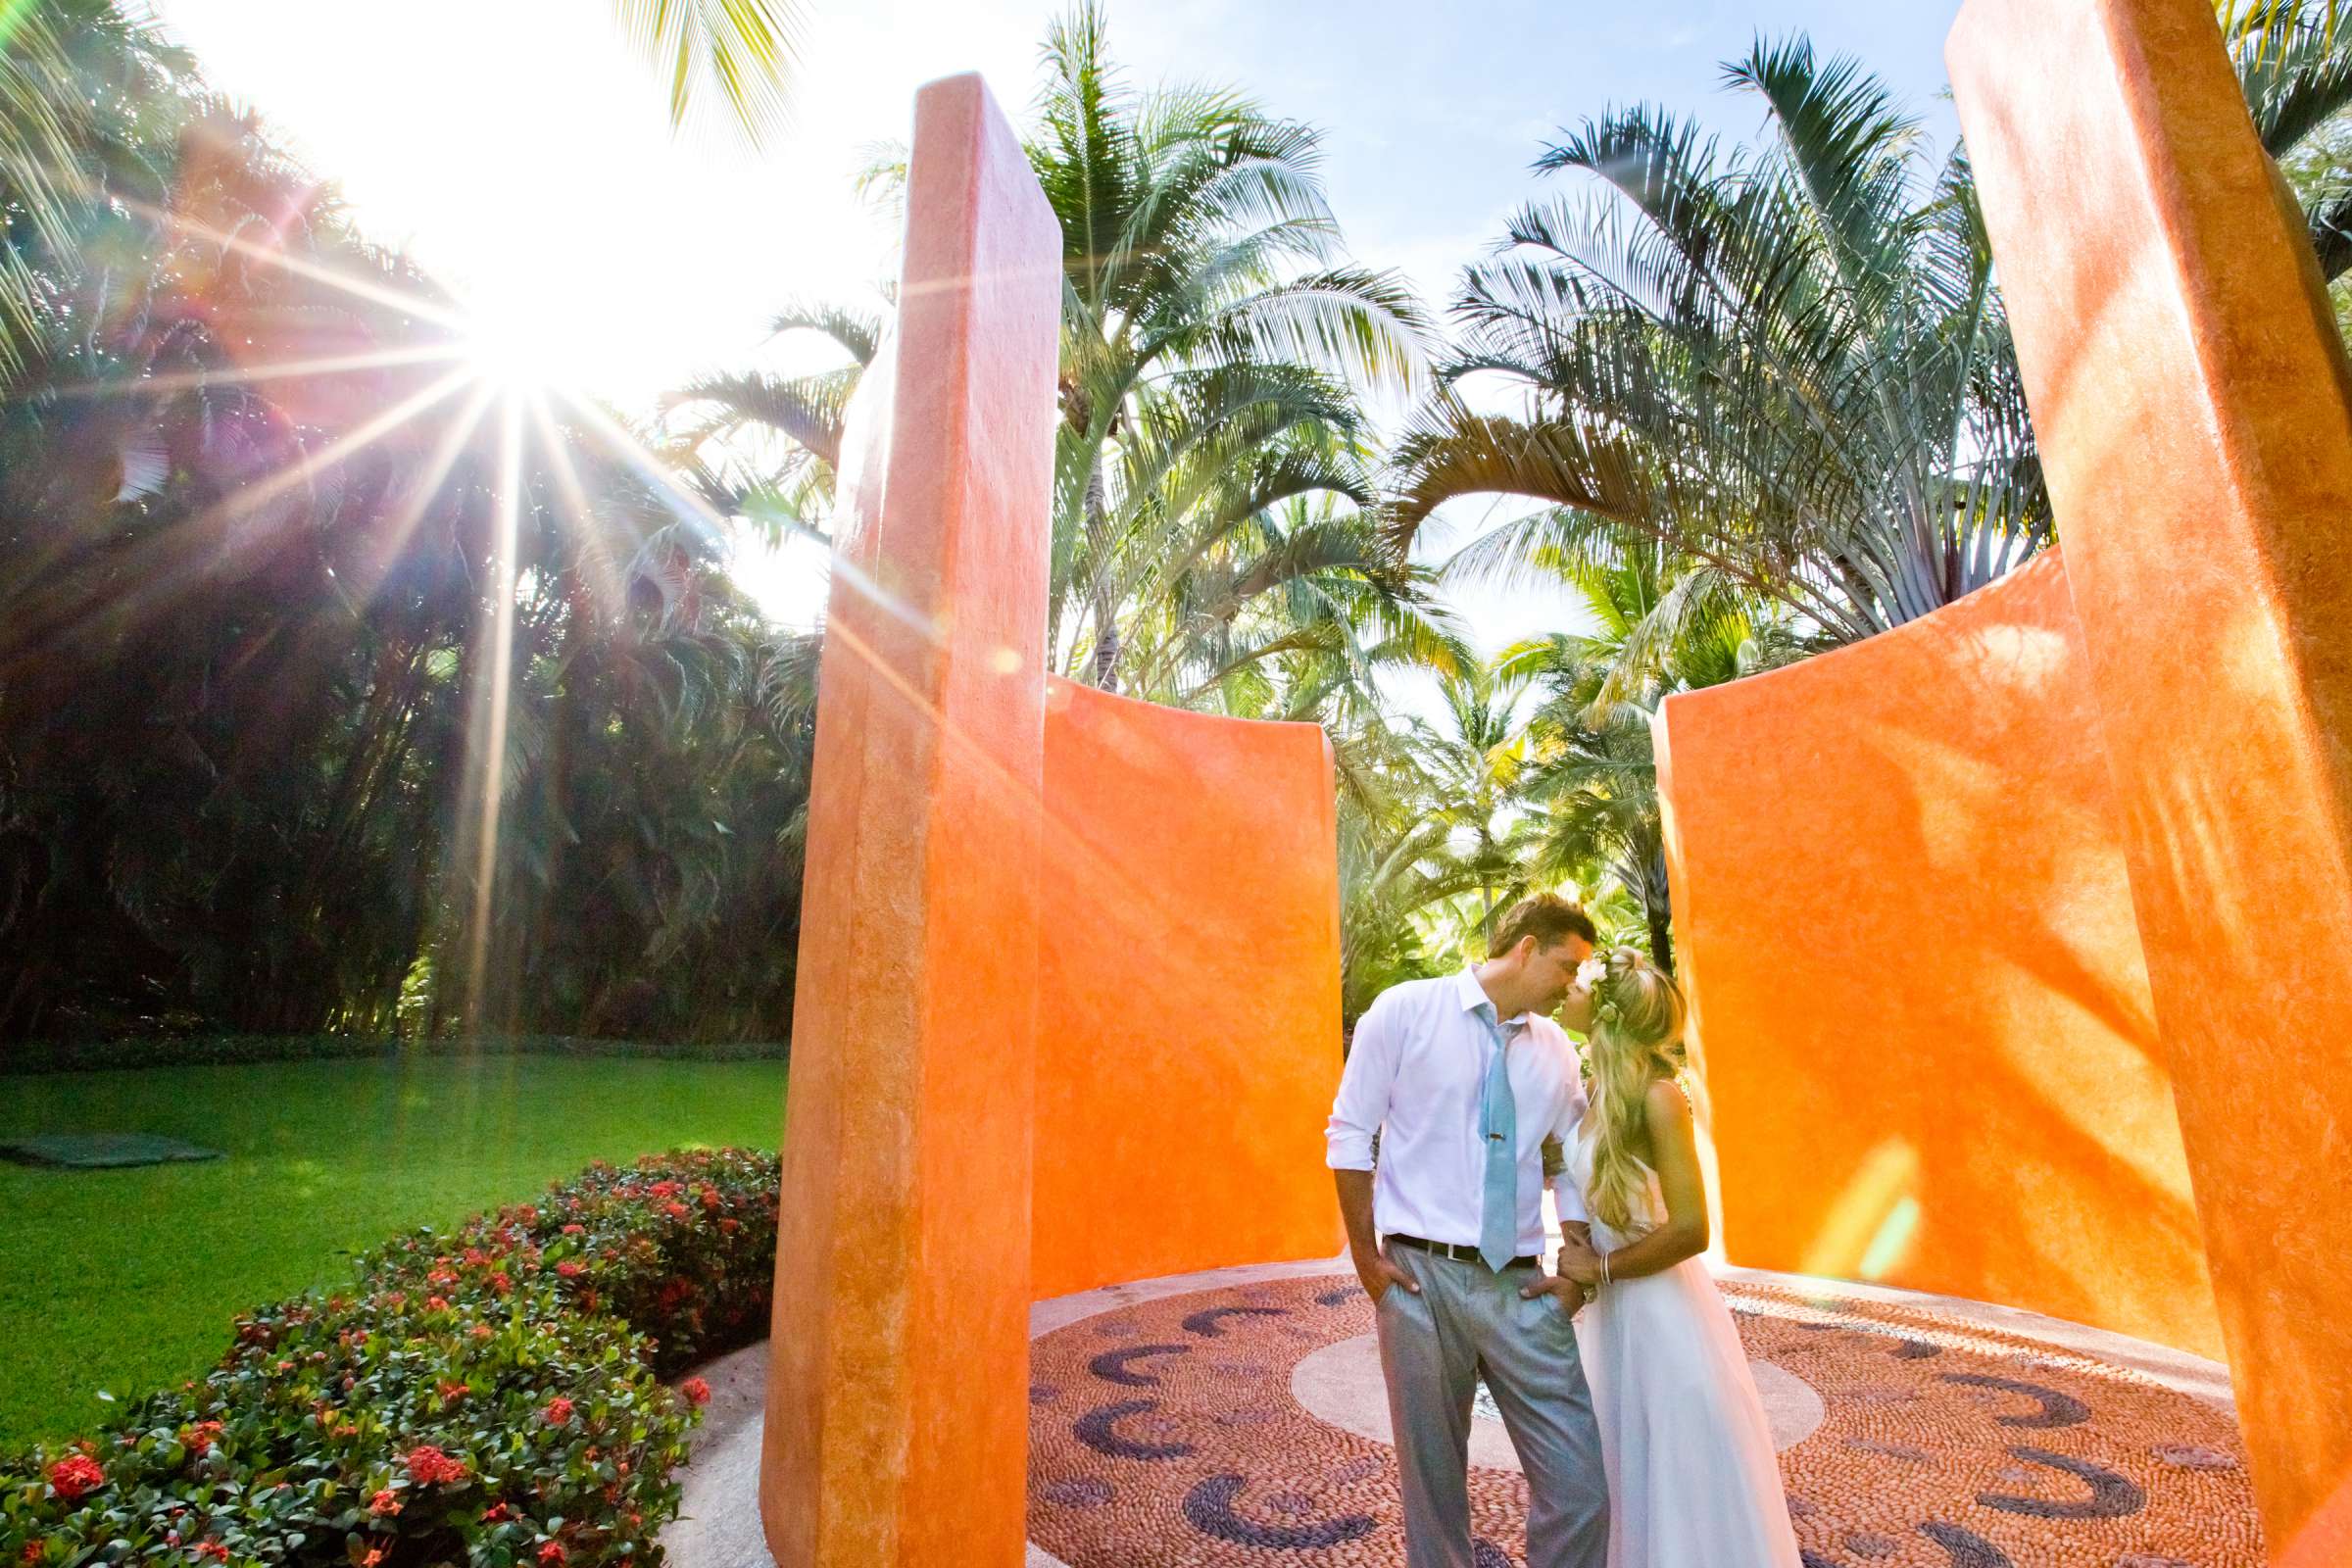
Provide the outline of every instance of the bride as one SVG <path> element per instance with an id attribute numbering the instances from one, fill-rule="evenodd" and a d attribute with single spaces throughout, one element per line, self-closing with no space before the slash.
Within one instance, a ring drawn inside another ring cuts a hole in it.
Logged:
<path id="1" fill-rule="evenodd" d="M 1708 1243 L 1707 1203 L 1689 1104 L 1670 1054 L 1683 1030 L 1686 1004 L 1673 979 L 1632 949 L 1606 949 L 1585 963 L 1558 1015 L 1564 1026 L 1586 1033 L 1592 1102 L 1566 1152 L 1561 1212 L 1589 1214 L 1589 1248 L 1573 1222 L 1555 1275 L 1522 1293 L 1554 1292 L 1571 1312 L 1592 1292 L 1574 1323 L 1594 1402 L 1611 1500 L 1610 1568 L 1800 1568 L 1769 1427 L 1733 1320 L 1699 1255 Z"/>

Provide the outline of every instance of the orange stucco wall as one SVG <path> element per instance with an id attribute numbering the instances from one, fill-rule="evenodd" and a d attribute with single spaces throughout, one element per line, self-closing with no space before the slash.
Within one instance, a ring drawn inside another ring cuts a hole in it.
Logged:
<path id="1" fill-rule="evenodd" d="M 1668 701 L 1660 727 L 1678 929 L 1703 1054 L 1729 1255 L 1746 1265 L 1845 1276 L 2014 1304 L 2216 1355 L 2221 1348 L 2170 1085 L 2162 1060 L 2094 710 L 2062 563 L 2053 554 L 1930 617 L 1794 667 Z"/>
<path id="2" fill-rule="evenodd" d="M 1235 720 L 1163 709 L 1054 680 L 1047 691 L 1042 905 L 1032 1288 L 1041 1298 L 1111 1283 L 1239 1263 L 1333 1254 L 1341 1240 L 1320 1134 L 1340 1070 L 1339 911 L 1333 761 L 1319 726 Z"/>
<path id="3" fill-rule="evenodd" d="M 2284 212 L 2207 0 L 1969 0 L 1947 53 L 2081 616 L 2158 1023 L 2179 1098 L 2251 1467 L 2275 1561 L 2331 1568 L 2352 1560 L 2352 377 L 2299 215 Z"/>
<path id="4" fill-rule="evenodd" d="M 1011 130 L 974 75 L 929 84 L 917 98 L 898 329 L 854 408 L 821 676 L 787 1117 L 760 1496 L 764 1534 L 779 1568 L 1016 1568 L 1025 1555 L 1029 1181 L 1036 1005 L 1044 626 L 1060 250 L 1058 228 Z"/>

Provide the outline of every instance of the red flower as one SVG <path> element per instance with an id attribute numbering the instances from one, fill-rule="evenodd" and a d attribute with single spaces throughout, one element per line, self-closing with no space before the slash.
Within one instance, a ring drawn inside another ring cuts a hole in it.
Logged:
<path id="1" fill-rule="evenodd" d="M 209 1557 L 220 1562 L 228 1562 L 230 1554 L 227 1547 L 221 1543 L 210 1541 L 197 1543 L 194 1549 L 198 1555 Z"/>
<path id="2" fill-rule="evenodd" d="M 740 1223 L 734 1216 L 722 1216 L 718 1222 L 721 1232 L 731 1234 L 739 1228 Z"/>
<path id="3" fill-rule="evenodd" d="M 551 1399 L 543 1409 L 542 1416 L 549 1425 L 563 1425 L 569 1421 L 573 1412 L 573 1403 L 568 1397 L 558 1396 Z"/>
<path id="4" fill-rule="evenodd" d="M 449 1303 L 443 1297 L 436 1295 L 428 1297 L 425 1303 L 428 1310 L 439 1311 L 448 1309 Z"/>
<path id="5" fill-rule="evenodd" d="M 20 1558 L 21 1564 L 29 1565 L 40 1561 L 44 1554 L 44 1544 L 42 1541 L 35 1539 L 26 1541 Z"/>
<path id="6" fill-rule="evenodd" d="M 384 1516 L 398 1515 L 402 1510 L 403 1503 L 395 1492 L 388 1488 L 376 1491 L 369 1503 L 371 1513 Z"/>
<path id="7" fill-rule="evenodd" d="M 374 1568 L 381 1562 L 385 1552 L 381 1546 L 371 1546 L 366 1553 L 362 1559 L 362 1568 Z"/>
<path id="8" fill-rule="evenodd" d="M 492 1274 L 490 1283 L 496 1292 L 503 1295 L 509 1292 L 513 1286 L 510 1276 L 504 1271 Z"/>
<path id="9" fill-rule="evenodd" d="M 482 1323 L 475 1323 L 468 1332 L 474 1339 L 487 1339 L 493 1337 L 495 1331 L 488 1325 Z"/>
<path id="10" fill-rule="evenodd" d="M 585 1227 L 578 1223 L 567 1223 L 562 1227 L 562 1234 L 570 1235 L 585 1234 Z"/>
<path id="11" fill-rule="evenodd" d="M 411 1478 L 420 1485 L 461 1482 L 468 1473 L 464 1463 L 447 1455 L 433 1446 L 420 1446 L 408 1453 L 406 1462 Z"/>
<path id="12" fill-rule="evenodd" d="M 105 1472 L 95 1459 L 83 1454 L 75 1453 L 51 1464 L 48 1475 L 50 1485 L 61 1498 L 67 1501 L 76 1500 L 90 1491 L 105 1484 Z"/>
<path id="13" fill-rule="evenodd" d="M 566 1551 L 559 1542 L 549 1541 L 540 1547 L 537 1554 L 538 1561 L 549 1568 L 566 1561 Z"/>
<path id="14" fill-rule="evenodd" d="M 480 1517 L 483 1523 L 498 1523 L 514 1517 L 514 1511 L 506 1501 L 501 1500 L 483 1511 Z"/>
<path id="15" fill-rule="evenodd" d="M 707 1405 L 711 1396 L 711 1390 L 705 1379 L 698 1376 L 688 1378 L 679 1385 L 680 1393 L 695 1406 Z"/>
<path id="16" fill-rule="evenodd" d="M 691 1210 L 683 1203 L 673 1200 L 663 1204 L 664 1212 L 673 1219 L 683 1220 L 689 1217 Z"/>
<path id="17" fill-rule="evenodd" d="M 464 1398 L 468 1393 L 468 1387 L 465 1383 L 452 1381 L 442 1381 L 437 1384 L 436 1392 L 444 1404 L 453 1404 Z"/>
<path id="18" fill-rule="evenodd" d="M 585 1271 L 582 1264 L 571 1260 L 564 1260 L 557 1264 L 556 1270 L 561 1277 L 568 1279 L 576 1277 Z"/>
<path id="19" fill-rule="evenodd" d="M 204 1420 L 182 1430 L 179 1436 L 182 1442 L 198 1455 L 208 1454 L 216 1444 L 222 1429 L 222 1423 L 218 1420 Z"/>

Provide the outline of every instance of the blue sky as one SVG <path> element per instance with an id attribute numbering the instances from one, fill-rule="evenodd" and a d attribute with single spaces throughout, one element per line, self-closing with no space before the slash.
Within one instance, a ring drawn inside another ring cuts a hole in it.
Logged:
<path id="1" fill-rule="evenodd" d="M 1114 39 L 1132 60 L 1164 63 L 1172 74 L 1236 81 L 1281 112 L 1325 126 L 1333 199 L 1356 249 L 1370 261 L 1407 267 L 1421 279 L 1440 279 L 1496 232 L 1502 215 L 1544 185 L 1528 172 L 1529 162 L 1557 129 L 1617 105 L 1654 101 L 1732 134 L 1746 135 L 1759 121 L 1748 101 L 1720 87 L 1720 61 L 1745 52 L 1754 37 L 1807 32 L 1821 51 L 1856 54 L 1950 136 L 1941 47 L 1957 5 L 1946 0 L 1793 0 L 1741 4 L 1710 0 L 1659 0 L 1647 6 L 1599 6 L 1577 0 L 1476 0 L 1437 5 L 1378 1 L 1261 5 L 1214 0 L 1179 6 L 1128 5 L 1113 12 Z"/>
<path id="2" fill-rule="evenodd" d="M 151 0 L 164 25 L 195 49 L 214 82 L 265 113 L 318 172 L 338 179 L 368 232 L 412 252 L 498 323 L 504 354 L 523 353 L 633 413 L 698 370 L 760 363 L 764 318 L 791 298 L 853 296 L 888 271 L 895 236 L 850 194 L 850 175 L 872 144 L 905 137 L 912 90 L 935 75 L 978 69 L 1017 120 L 1031 96 L 1038 43 L 1059 5 L 1038 0 L 811 0 L 797 124 L 763 151 L 749 150 L 714 122 L 673 137 L 653 74 L 626 53 L 599 0 Z M 1553 131 L 1621 103 L 1656 101 L 1737 137 L 1757 128 L 1753 104 L 1719 88 L 1720 63 L 1763 36 L 1806 31 L 1824 52 L 1856 54 L 1949 137 L 1941 50 L 1958 0 L 1655 0 L 1649 7 L 1596 6 L 1582 0 L 1110 0 L 1111 45 L 1138 83 L 1166 77 L 1238 86 L 1274 111 L 1323 127 L 1331 198 L 1360 261 L 1404 270 L 1436 304 L 1511 209 L 1542 189 L 1527 167 Z M 1556 622 L 1556 605 L 1466 590 L 1461 603 L 1491 645 Z M 805 618 L 819 594 L 806 560 L 745 561 L 745 579 L 787 617 Z M 1450 514 L 1458 533 L 1485 514 Z"/>

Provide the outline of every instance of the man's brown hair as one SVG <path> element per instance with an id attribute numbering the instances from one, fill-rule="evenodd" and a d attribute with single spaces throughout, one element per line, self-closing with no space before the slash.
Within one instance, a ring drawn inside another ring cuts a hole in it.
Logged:
<path id="1" fill-rule="evenodd" d="M 1543 893 L 1527 897 L 1511 906 L 1496 920 L 1489 946 L 1490 955 L 1500 956 L 1528 935 L 1536 936 L 1539 949 L 1548 949 L 1575 935 L 1589 945 L 1597 944 L 1597 930 L 1581 906 L 1556 894 Z"/>

